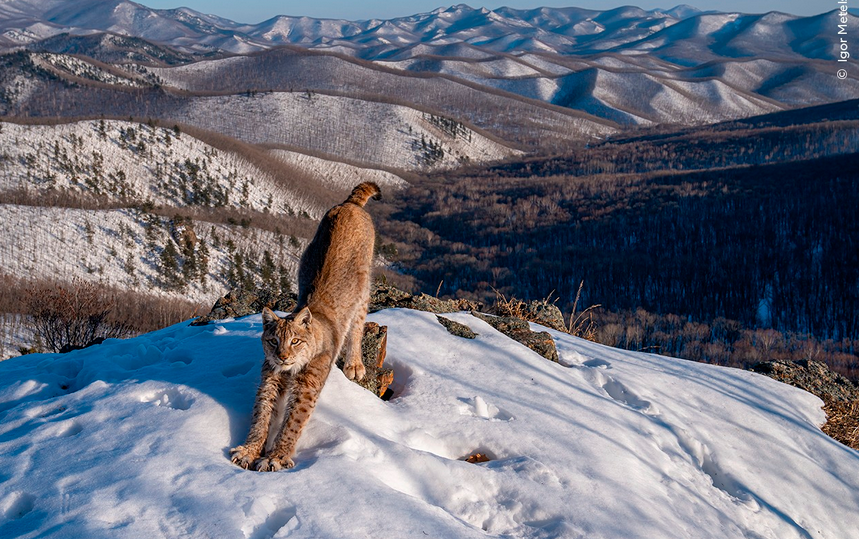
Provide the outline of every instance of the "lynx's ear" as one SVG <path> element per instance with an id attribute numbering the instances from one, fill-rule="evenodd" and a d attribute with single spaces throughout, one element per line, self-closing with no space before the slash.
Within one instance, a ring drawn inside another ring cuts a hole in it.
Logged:
<path id="1" fill-rule="evenodd" d="M 303 325 L 308 328 L 312 322 L 312 316 L 311 311 L 306 306 L 296 313 L 294 318 L 297 323 Z"/>
<path id="2" fill-rule="evenodd" d="M 280 319 L 272 310 L 265 306 L 262 311 L 262 319 L 265 325 L 271 324 Z"/>

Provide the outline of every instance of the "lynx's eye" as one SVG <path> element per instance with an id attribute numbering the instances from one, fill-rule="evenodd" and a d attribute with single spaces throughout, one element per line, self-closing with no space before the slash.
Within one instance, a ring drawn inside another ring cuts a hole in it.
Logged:
<path id="1" fill-rule="evenodd" d="M 268 340 L 268 343 L 272 346 L 276 348 L 278 345 L 278 341 L 276 338 L 272 338 Z"/>
<path id="2" fill-rule="evenodd" d="M 291 342 L 291 343 L 293 346 L 299 344 L 301 342 L 300 339 L 296 338 L 293 338 Z"/>

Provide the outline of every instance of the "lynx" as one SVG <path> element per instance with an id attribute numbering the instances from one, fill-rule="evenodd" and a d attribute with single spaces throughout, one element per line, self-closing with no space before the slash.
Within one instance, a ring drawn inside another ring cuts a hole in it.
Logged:
<path id="1" fill-rule="evenodd" d="M 301 258 L 298 277 L 299 293 L 297 306 L 293 313 L 283 318 L 266 308 L 262 313 L 264 331 L 262 337 L 264 355 L 261 383 L 257 392 L 249 434 L 244 444 L 230 450 L 232 462 L 246 469 L 273 471 L 292 467 L 296 444 L 313 410 L 333 364 L 342 351 L 344 359 L 344 372 L 349 379 L 361 380 L 365 373 L 361 355 L 361 344 L 370 291 L 370 278 L 375 236 L 372 220 L 363 207 L 369 198 L 381 199 L 380 189 L 375 183 L 365 182 L 356 186 L 345 202 L 330 209 L 322 220 L 313 239 Z"/>

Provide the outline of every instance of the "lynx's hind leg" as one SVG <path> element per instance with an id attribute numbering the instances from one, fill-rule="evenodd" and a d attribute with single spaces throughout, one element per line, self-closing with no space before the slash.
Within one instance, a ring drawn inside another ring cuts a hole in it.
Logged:
<path id="1" fill-rule="evenodd" d="M 348 329 L 344 345 L 343 354 L 344 362 L 343 371 L 348 379 L 359 381 L 363 379 L 366 371 L 362 357 L 362 345 L 366 313 L 362 310 L 354 316 Z"/>

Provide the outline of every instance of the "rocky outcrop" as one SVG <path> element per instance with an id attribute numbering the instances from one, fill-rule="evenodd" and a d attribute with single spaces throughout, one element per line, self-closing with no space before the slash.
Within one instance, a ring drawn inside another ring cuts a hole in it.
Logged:
<path id="1" fill-rule="evenodd" d="M 369 312 L 375 312 L 387 308 L 405 308 L 434 313 L 447 313 L 465 311 L 480 310 L 484 307 L 482 303 L 464 299 L 454 299 L 444 300 L 425 294 L 413 295 L 395 288 L 384 283 L 374 283 L 371 293 Z"/>
<path id="2" fill-rule="evenodd" d="M 821 362 L 804 360 L 796 361 L 777 360 L 757 363 L 751 367 L 752 371 L 760 373 L 782 382 L 805 390 L 823 399 L 844 402 L 859 400 L 859 387 L 845 377 L 830 370 L 827 365 Z"/>
<path id="3" fill-rule="evenodd" d="M 393 380 L 393 370 L 383 367 L 386 355 L 387 333 L 387 326 L 381 326 L 374 322 L 366 322 L 362 343 L 362 358 L 366 371 L 364 378 L 356 383 L 380 397 L 385 398 L 388 389 Z"/>
<path id="4" fill-rule="evenodd" d="M 211 321 L 229 318 L 236 318 L 261 312 L 264 307 L 279 311 L 290 312 L 295 308 L 297 296 L 292 293 L 275 294 L 266 290 L 253 290 L 233 289 L 225 296 L 216 301 L 211 311 L 206 315 L 200 317 L 191 323 L 191 325 L 205 325 Z"/>
<path id="5" fill-rule="evenodd" d="M 529 323 L 518 318 L 487 315 L 473 310 L 471 314 L 487 323 L 500 332 L 528 347 L 550 361 L 557 362 L 559 361 L 557 350 L 554 341 L 548 332 L 535 332 L 530 329 Z"/>
<path id="6" fill-rule="evenodd" d="M 783 360 L 759 362 L 752 366 L 752 370 L 793 386 L 803 389 L 819 397 L 824 403 L 824 410 L 827 416 L 827 422 L 822 428 L 823 432 L 849 447 L 859 450 L 859 387 L 844 376 L 831 371 L 825 363 L 805 360 L 795 362 Z"/>
<path id="7" fill-rule="evenodd" d="M 539 300 L 530 302 L 525 305 L 522 318 L 559 331 L 566 332 L 567 330 L 562 313 L 557 306 L 544 300 Z"/>
<path id="8" fill-rule="evenodd" d="M 448 332 L 453 335 L 469 339 L 474 339 L 476 335 L 469 326 L 438 315 L 436 317 L 440 324 L 446 328 Z"/>

